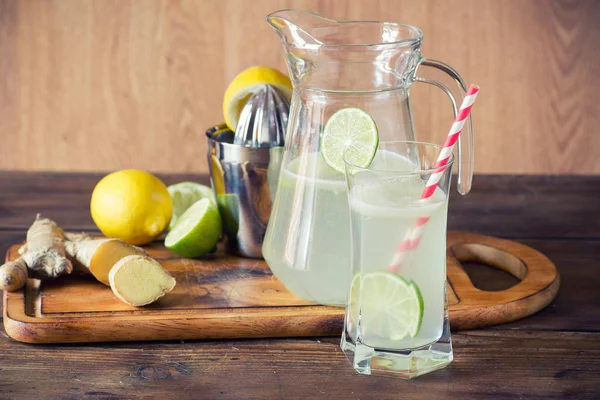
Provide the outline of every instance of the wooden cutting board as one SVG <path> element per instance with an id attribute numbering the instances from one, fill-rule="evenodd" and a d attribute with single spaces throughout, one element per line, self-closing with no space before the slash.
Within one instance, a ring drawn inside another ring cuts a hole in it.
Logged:
<path id="1" fill-rule="evenodd" d="M 7 334 L 15 340 L 32 343 L 53 343 L 152 340 L 311 336 L 340 336 L 343 325 L 344 308 L 317 305 L 296 298 L 273 276 L 264 261 L 233 257 L 220 252 L 204 260 L 182 259 L 157 244 L 146 249 L 177 279 L 177 287 L 161 300 L 147 307 L 137 308 L 118 301 L 108 287 L 87 276 L 67 276 L 55 281 L 42 282 L 31 279 L 23 291 L 4 294 L 4 324 Z M 518 243 L 486 236 L 449 231 L 447 257 L 448 297 L 452 330 L 464 330 L 509 322 L 531 315 L 548 305 L 559 289 L 559 276 L 553 263 L 538 251 Z M 522 281 L 507 290 L 491 292 L 476 289 L 461 266 L 461 262 L 481 262 L 508 272 Z M 8 251 L 7 260 L 16 259 L 19 245 L 14 245 Z"/>

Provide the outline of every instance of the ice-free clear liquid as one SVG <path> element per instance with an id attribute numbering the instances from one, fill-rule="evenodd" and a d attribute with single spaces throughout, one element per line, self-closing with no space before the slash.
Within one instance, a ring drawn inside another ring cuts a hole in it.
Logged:
<path id="1" fill-rule="evenodd" d="M 344 175 L 330 168 L 324 161 L 320 153 L 314 152 L 295 159 L 281 170 L 277 196 L 263 245 L 263 255 L 272 271 L 288 290 L 300 298 L 327 305 L 345 305 L 350 275 L 350 234 L 347 190 Z M 285 211 L 276 209 L 284 206 Z"/>

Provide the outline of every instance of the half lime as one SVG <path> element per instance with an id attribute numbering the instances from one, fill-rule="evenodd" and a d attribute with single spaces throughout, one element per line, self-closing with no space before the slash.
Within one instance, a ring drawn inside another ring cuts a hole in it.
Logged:
<path id="1" fill-rule="evenodd" d="M 179 217 L 192 205 L 202 198 L 208 198 L 215 204 L 215 197 L 212 189 L 204 185 L 198 183 L 186 181 L 171 185 L 167 189 L 171 197 L 173 205 L 173 211 L 172 218 L 170 222 L 169 229 L 173 229 Z"/>
<path id="2" fill-rule="evenodd" d="M 222 224 L 220 215 L 217 206 L 210 200 L 205 198 L 198 201 L 186 210 L 165 238 L 165 247 L 185 257 L 193 258 L 201 256 L 212 251 L 217 243 L 222 232 Z"/>
<path id="3" fill-rule="evenodd" d="M 358 108 L 345 108 L 339 110 L 332 115 L 327 122 L 323 131 L 321 139 L 321 152 L 326 162 L 330 167 L 339 172 L 344 172 L 344 154 L 347 161 L 357 166 L 365 168 L 369 166 L 375 156 L 379 140 L 377 127 L 373 118 L 366 112 Z"/>

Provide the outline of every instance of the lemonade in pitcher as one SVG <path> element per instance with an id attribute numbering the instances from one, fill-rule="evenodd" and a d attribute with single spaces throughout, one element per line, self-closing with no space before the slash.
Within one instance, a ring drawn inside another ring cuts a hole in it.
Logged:
<path id="1" fill-rule="evenodd" d="M 263 255 L 274 273 L 292 293 L 299 297 L 323 304 L 340 305 L 345 303 L 350 273 L 350 236 L 347 189 L 344 175 L 328 166 L 319 152 L 314 152 L 293 161 L 281 170 L 277 196 L 263 247 Z M 287 207 L 285 214 L 278 212 L 277 207 Z"/>
<path id="2" fill-rule="evenodd" d="M 428 83 L 444 90 L 450 96 L 456 113 L 456 105 L 464 96 L 466 88 L 460 76 L 448 65 L 422 57 L 420 50 L 423 34 L 418 28 L 397 23 L 369 21 L 338 21 L 305 11 L 284 10 L 268 15 L 267 20 L 281 39 L 293 89 L 285 141 L 285 147 L 278 187 L 263 244 L 263 256 L 274 274 L 293 294 L 306 300 L 329 305 L 345 305 L 352 277 L 350 269 L 350 214 L 342 156 L 346 149 L 361 145 L 367 166 L 374 156 L 378 141 L 415 140 L 409 91 L 414 82 Z M 470 190 L 472 170 L 472 131 L 468 120 L 461 144 L 461 156 L 458 161 L 458 189 L 463 194 Z"/>

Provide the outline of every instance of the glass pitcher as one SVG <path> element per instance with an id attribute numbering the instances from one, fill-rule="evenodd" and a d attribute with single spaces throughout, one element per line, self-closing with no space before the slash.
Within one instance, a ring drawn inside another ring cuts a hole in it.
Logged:
<path id="1" fill-rule="evenodd" d="M 263 245 L 263 255 L 274 274 L 292 293 L 303 299 L 329 305 L 345 305 L 350 279 L 350 230 L 348 201 L 344 174 L 334 170 L 327 165 L 319 151 L 321 132 L 330 116 L 341 108 L 357 107 L 371 115 L 377 124 L 380 140 L 415 140 L 409 97 L 410 86 L 414 82 L 428 83 L 440 88 L 449 96 L 455 113 L 466 92 L 466 87 L 457 72 L 446 64 L 423 58 L 420 51 L 423 34 L 418 28 L 391 22 L 363 21 L 338 21 L 309 12 L 297 10 L 283 10 L 268 15 L 267 20 L 281 39 L 293 88 L 284 152 L 277 191 Z M 458 147 L 458 191 L 464 195 L 470 190 L 473 166 L 473 135 L 470 118 L 465 125 Z"/>

